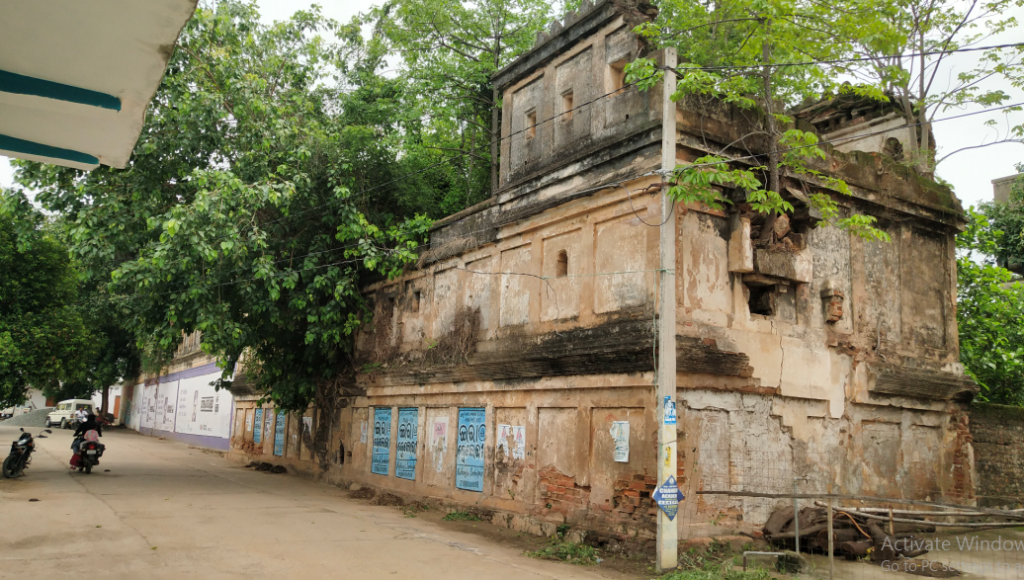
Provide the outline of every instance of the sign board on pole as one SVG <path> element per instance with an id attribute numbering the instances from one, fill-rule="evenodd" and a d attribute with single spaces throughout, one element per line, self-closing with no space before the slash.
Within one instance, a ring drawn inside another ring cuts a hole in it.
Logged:
<path id="1" fill-rule="evenodd" d="M 664 425 L 674 425 L 677 423 L 675 402 L 671 396 L 664 396 Z"/>
<path id="2" fill-rule="evenodd" d="M 652 493 L 652 497 L 660 508 L 671 521 L 677 515 L 679 502 L 682 498 L 676 481 L 672 475 L 667 480 Z"/>

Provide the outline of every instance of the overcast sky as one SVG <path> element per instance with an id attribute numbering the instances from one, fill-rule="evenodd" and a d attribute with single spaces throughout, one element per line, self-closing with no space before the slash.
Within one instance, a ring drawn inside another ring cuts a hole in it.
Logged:
<path id="1" fill-rule="evenodd" d="M 1014 143 L 969 150 L 956 154 L 940 164 L 938 174 L 952 184 L 957 195 L 966 206 L 992 199 L 991 180 L 1016 173 L 1013 165 L 1024 161 L 1024 145 Z M 934 131 L 939 147 L 939 157 L 962 147 L 984 144 L 1005 137 L 1006 117 L 1001 113 L 989 113 L 934 124 Z M 325 16 L 341 21 L 346 21 L 356 14 L 367 10 L 380 0 L 327 0 L 320 3 Z M 312 3 L 304 0 L 258 0 L 265 21 L 269 22 L 286 18 L 296 10 L 310 7 Z M 945 74 L 951 76 L 969 66 L 978 53 L 957 55 Z M 6 158 L 0 156 L 0 186 L 12 185 L 12 170 Z M 989 40 L 986 44 L 1020 41 L 1020 29 Z M 1013 102 L 1024 102 L 1024 92 L 1008 86 L 996 86 L 1010 94 Z M 1024 124 L 1024 112 L 1010 114 L 1011 123 Z M 983 124 L 988 118 L 999 121 L 999 131 Z M 939 119 L 979 108 L 939 113 Z M 1024 21 L 1024 9 L 1016 8 L 1018 20 Z"/>

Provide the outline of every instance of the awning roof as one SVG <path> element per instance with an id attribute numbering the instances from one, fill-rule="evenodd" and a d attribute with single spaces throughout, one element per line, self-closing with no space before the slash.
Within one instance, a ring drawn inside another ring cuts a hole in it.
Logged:
<path id="1" fill-rule="evenodd" d="M 181 30 L 196 8 L 196 0 L 3 0 L 0 19 L 0 155 L 92 170 L 100 164 L 121 168 L 126 165 L 143 126 L 147 106 L 156 91 Z"/>

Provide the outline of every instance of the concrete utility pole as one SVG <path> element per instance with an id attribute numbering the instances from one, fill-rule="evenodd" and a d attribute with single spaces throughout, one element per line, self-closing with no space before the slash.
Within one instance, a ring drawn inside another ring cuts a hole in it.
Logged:
<path id="1" fill-rule="evenodd" d="M 658 463 L 657 474 L 659 489 L 673 487 L 677 468 L 676 446 L 677 440 L 675 409 L 676 387 L 676 301 L 675 282 L 676 252 L 676 220 L 669 218 L 675 204 L 664 189 L 661 193 L 661 219 L 659 251 L 659 300 L 657 385 L 658 431 Z M 666 48 L 664 54 L 665 73 L 663 82 L 662 171 L 673 171 L 676 165 L 676 105 L 670 98 L 676 89 L 676 74 L 677 56 L 675 48 Z M 678 534 L 674 510 L 669 510 L 673 517 L 669 517 L 665 509 L 659 509 L 657 518 L 657 568 L 661 571 L 677 568 L 678 562 Z M 663 175 L 662 180 L 667 181 L 671 176 Z"/>

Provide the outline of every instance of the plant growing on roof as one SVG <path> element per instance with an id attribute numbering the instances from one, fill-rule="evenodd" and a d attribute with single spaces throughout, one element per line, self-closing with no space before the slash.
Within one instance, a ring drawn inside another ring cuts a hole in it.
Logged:
<path id="1" fill-rule="evenodd" d="M 657 20 L 639 25 L 635 31 L 654 45 L 677 48 L 681 63 L 675 70 L 680 77 L 672 100 L 714 98 L 755 114 L 754 129 L 714 152 L 706 143 L 708 154 L 678 167 L 667 179 L 671 184 L 667 194 L 681 203 L 703 203 L 715 209 L 733 201 L 723 194 L 723 189 L 746 191 L 745 204 L 753 211 L 766 217 L 759 237 L 770 242 L 776 216 L 794 211 L 793 205 L 782 196 L 783 182 L 788 175 L 801 177 L 837 194 L 850 195 L 849 185 L 814 168 L 813 163 L 826 157 L 815 134 L 792 127 L 793 119 L 783 114 L 781 106 L 834 88 L 829 72 L 822 65 L 780 66 L 776 64 L 806 61 L 810 52 L 824 59 L 843 55 L 846 47 L 829 39 L 821 32 L 808 31 L 802 22 L 821 14 L 816 5 L 782 0 L 729 0 L 712 4 L 671 1 L 662 2 Z M 888 240 L 888 234 L 874 227 L 874 217 L 857 214 L 843 216 L 836 200 L 828 193 L 804 191 L 806 202 L 821 215 L 820 219 L 869 240 Z M 663 79 L 664 71 L 652 58 L 639 58 L 627 66 L 627 81 L 636 83 L 640 90 L 648 90 Z M 755 143 L 767 151 L 763 154 L 743 156 L 744 164 L 729 154 L 736 147 L 748 150 Z M 861 95 L 883 98 L 878 90 L 868 86 L 844 87 Z"/>

